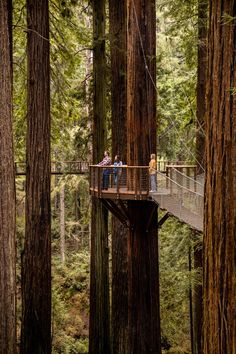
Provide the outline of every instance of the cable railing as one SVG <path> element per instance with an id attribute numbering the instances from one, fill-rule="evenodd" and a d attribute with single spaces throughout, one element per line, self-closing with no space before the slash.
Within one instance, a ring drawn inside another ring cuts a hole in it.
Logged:
<path id="1" fill-rule="evenodd" d="M 178 171 L 173 170 L 171 173 L 172 178 L 164 173 L 157 171 L 157 192 L 150 192 L 150 178 L 148 166 L 116 166 L 112 165 L 106 166 L 90 165 L 90 194 L 99 198 L 107 199 L 140 200 L 149 200 L 151 197 L 159 206 L 189 225 L 201 231 L 203 227 L 203 207 L 204 203 L 203 190 L 203 186 L 193 178 L 185 175 Z M 189 169 L 193 167 L 191 165 Z"/>
<path id="2" fill-rule="evenodd" d="M 170 177 L 158 171 L 157 172 L 157 184 L 159 192 L 157 194 L 157 198 L 160 202 L 161 205 L 164 201 L 166 195 L 170 196 L 169 200 L 170 204 L 169 207 L 173 209 L 174 207 L 179 209 L 179 213 L 181 217 L 181 212 L 186 212 L 186 209 L 202 217 L 203 215 L 204 197 L 203 193 L 194 190 L 189 186 L 182 185 L 180 181 L 177 181 Z M 155 193 L 154 196 L 155 199 Z"/>
<path id="3" fill-rule="evenodd" d="M 52 161 L 51 164 L 51 174 L 59 174 L 57 175 L 64 174 L 79 174 L 88 173 L 89 171 L 89 162 L 83 161 Z M 18 175 L 25 175 L 26 173 L 26 163 L 24 162 L 15 162 L 15 174 Z"/>
<path id="4" fill-rule="evenodd" d="M 108 166 L 90 165 L 90 193 L 99 197 L 104 197 L 108 195 L 112 196 L 115 198 L 123 198 L 127 197 L 127 199 L 145 199 L 149 194 L 149 170 L 148 166 L 129 166 L 125 165 L 119 166 L 110 165 Z"/>
<path id="5" fill-rule="evenodd" d="M 174 167 L 173 166 L 173 170 L 171 172 L 170 178 L 174 180 L 180 184 L 182 186 L 194 191 L 195 192 L 197 192 L 203 196 L 204 194 L 204 185 L 197 180 L 197 176 L 193 176 L 195 177 L 193 178 L 181 172 Z"/>

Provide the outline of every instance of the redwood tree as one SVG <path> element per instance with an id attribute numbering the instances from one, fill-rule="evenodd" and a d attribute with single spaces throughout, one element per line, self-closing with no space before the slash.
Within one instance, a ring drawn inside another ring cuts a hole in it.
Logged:
<path id="1" fill-rule="evenodd" d="M 128 165 L 148 165 L 150 154 L 156 152 L 156 91 L 155 87 L 156 67 L 156 35 L 155 0 L 128 0 L 128 30 L 127 45 L 128 51 L 127 74 L 127 159 Z M 157 214 L 154 202 L 144 201 L 128 201 L 128 211 L 131 218 L 131 226 L 128 239 L 129 305 L 129 324 L 130 354 L 147 353 L 161 353 L 160 334 L 158 260 L 157 233 Z"/>
<path id="2" fill-rule="evenodd" d="M 46 353 L 51 353 L 51 230 L 50 191 L 50 80 L 49 41 L 49 13 L 47 0 L 27 0 L 27 62 L 28 66 L 27 131 L 26 164 L 26 222 L 25 243 L 23 256 L 22 285 L 22 317 L 21 354 Z"/>
<path id="3" fill-rule="evenodd" d="M 108 244 L 108 212 L 97 197 L 92 197 L 91 234 L 91 258 L 90 281 L 90 315 L 89 338 L 89 354 L 105 354 L 110 352 L 109 299 L 109 270 L 108 257 L 109 253 Z M 106 69 L 105 50 L 105 0 L 93 0 L 93 79 L 94 91 L 93 114 L 94 118 L 93 125 L 93 162 L 97 163 L 102 159 L 105 148 L 105 95 L 106 91 L 105 78 Z"/>
<path id="4" fill-rule="evenodd" d="M 204 262 L 203 294 L 204 304 L 204 339 L 203 350 L 205 354 L 231 354 L 236 352 L 236 283 L 235 279 L 236 269 L 236 202 L 236 126 L 235 122 L 236 108 L 235 88 L 236 84 L 236 65 L 235 61 L 236 39 L 235 19 L 236 15 L 236 0 L 215 0 L 209 3 L 208 64 L 207 85 L 206 132 L 206 177 L 205 188 L 206 192 L 205 205 L 204 238 L 203 242 Z"/>
<path id="5" fill-rule="evenodd" d="M 207 55 L 207 24 L 208 6 L 206 0 L 198 0 L 198 52 L 197 75 L 197 113 L 196 111 L 197 119 L 197 124 L 196 147 L 196 160 L 198 169 L 197 173 L 203 173 L 205 149 L 205 112 L 206 108 L 205 105 L 206 83 L 206 77 Z"/>
<path id="6" fill-rule="evenodd" d="M 197 174 L 200 174 L 204 172 L 205 150 L 205 115 L 206 105 L 205 101 L 206 87 L 206 77 L 207 55 L 207 29 L 208 5 L 206 0 L 198 0 L 198 53 L 197 76 L 197 124 L 196 147 L 196 154 Z M 202 285 L 198 281 L 194 286 L 193 301 L 194 299 L 193 307 L 194 311 L 193 315 L 194 325 L 194 343 L 192 343 L 194 350 L 194 354 L 202 354 L 202 330 L 203 308 Z M 202 271 L 202 243 L 200 240 L 201 236 L 197 233 L 194 233 L 194 237 L 196 245 L 194 247 L 194 266 L 195 270 Z"/>
<path id="7" fill-rule="evenodd" d="M 0 353 L 16 354 L 16 323 L 15 318 L 16 312 L 15 293 L 16 289 L 15 284 L 16 279 L 15 268 L 16 255 L 15 244 L 15 184 L 13 146 L 12 123 L 12 81 L 11 58 L 11 28 L 9 25 L 11 22 L 11 1 L 3 0 L 0 3 L 0 90 L 1 94 L 0 113 L 0 213 L 1 217 L 0 222 Z"/>
<path id="8" fill-rule="evenodd" d="M 127 139 L 126 124 L 127 108 L 126 81 L 127 51 L 126 47 L 127 23 L 127 9 L 125 0 L 109 0 L 109 7 L 111 61 L 112 101 L 112 140 L 113 162 L 115 154 L 119 154 L 123 163 L 127 161 Z M 112 350 L 113 354 L 118 353 L 128 354 L 128 284 L 127 261 L 127 229 L 115 216 L 112 219 L 112 318 L 111 322 L 112 328 Z"/>

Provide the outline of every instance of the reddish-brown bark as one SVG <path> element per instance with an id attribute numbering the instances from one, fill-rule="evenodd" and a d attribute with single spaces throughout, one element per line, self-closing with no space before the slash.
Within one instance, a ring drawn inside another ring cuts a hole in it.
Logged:
<path id="1" fill-rule="evenodd" d="M 156 152 L 156 90 L 154 85 L 156 74 L 156 66 L 155 51 L 156 37 L 155 0 L 128 0 L 128 30 L 127 45 L 128 51 L 127 74 L 127 159 L 129 165 L 148 165 L 150 154 Z M 150 353 L 161 353 L 160 336 L 159 293 L 158 266 L 157 229 L 157 213 L 154 212 L 150 227 L 147 228 L 152 210 L 155 206 L 152 202 L 128 201 L 128 211 L 131 218 L 131 226 L 128 239 L 129 305 L 129 354 Z"/>
<path id="2" fill-rule="evenodd" d="M 15 267 L 16 258 L 15 241 L 15 193 L 13 144 L 12 123 L 12 83 L 11 60 L 11 28 L 9 25 L 11 21 L 10 1 L 4 0 L 0 2 L 0 90 L 1 94 L 0 113 L 0 216 L 0 309 L 0 353 L 15 354 L 16 350 L 16 298 L 15 294 L 16 288 L 15 284 L 16 280 Z"/>
<path id="3" fill-rule="evenodd" d="M 27 50 L 28 72 L 28 95 L 27 104 L 28 108 L 27 121 L 26 173 L 26 227 L 22 269 L 22 317 L 21 354 L 46 353 L 51 353 L 51 221 L 50 198 L 50 181 L 51 177 L 50 164 L 50 73 L 49 50 L 49 13 L 47 0 L 27 0 Z"/>
<path id="4" fill-rule="evenodd" d="M 118 153 L 123 163 L 127 162 L 127 143 L 126 120 L 127 105 L 126 84 L 127 49 L 126 46 L 126 22 L 127 18 L 126 0 L 109 0 L 110 38 L 111 57 L 112 97 L 112 144 L 113 158 Z M 119 353 L 128 354 L 128 287 L 127 252 L 127 240 L 128 230 L 120 222 L 117 218 L 113 216 L 112 223 L 112 314 L 111 322 L 112 328 L 112 350 L 113 354 Z"/>
<path id="5" fill-rule="evenodd" d="M 203 244 L 204 260 L 203 294 L 204 304 L 204 341 L 203 350 L 205 354 L 231 354 L 236 352 L 236 259 L 236 172 L 236 126 L 235 122 L 236 108 L 236 99 L 233 90 L 236 85 L 236 65 L 235 61 L 236 37 L 235 17 L 236 13 L 236 0 L 215 0 L 209 3 L 209 28 L 208 41 L 209 45 L 208 54 L 207 95 L 206 124 L 206 179 L 205 186 L 206 194 L 205 205 L 204 240 Z"/>
<path id="6" fill-rule="evenodd" d="M 97 354 L 110 353 L 110 321 L 109 290 L 109 265 L 108 258 L 109 254 L 108 241 L 108 212 L 97 198 L 92 197 L 91 232 L 91 252 L 90 285 L 90 315 L 89 338 L 89 354 Z M 93 64 L 93 90 L 94 95 L 93 102 L 93 162 L 97 163 L 102 160 L 104 150 L 105 150 L 105 120 L 106 111 L 105 106 L 106 84 L 106 69 L 105 46 L 105 0 L 92 1 L 93 2 Z"/>

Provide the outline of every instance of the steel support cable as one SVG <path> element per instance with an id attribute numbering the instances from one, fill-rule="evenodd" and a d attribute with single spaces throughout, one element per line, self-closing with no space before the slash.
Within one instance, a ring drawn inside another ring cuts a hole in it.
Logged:
<path id="1" fill-rule="evenodd" d="M 157 93 L 158 93 L 158 90 L 155 82 L 154 81 L 152 76 L 148 67 L 145 53 L 142 38 L 140 28 L 138 21 L 137 13 L 135 5 L 134 0 L 132 0 L 133 7 L 134 9 L 135 19 L 138 31 L 143 58 L 144 59 L 145 69 L 146 69 L 152 83 Z M 196 158 L 196 157 L 188 147 L 185 143 L 185 141 L 181 138 L 177 129 L 175 128 L 177 132 L 178 136 L 180 140 L 185 146 L 187 150 L 194 159 L 196 161 L 203 171 L 205 171 L 204 167 L 201 164 Z M 171 118 L 169 119 L 173 122 L 173 127 L 175 127 L 174 122 Z"/>
<path id="2" fill-rule="evenodd" d="M 204 185 L 199 182 L 196 180 L 177 170 L 176 168 L 172 167 L 172 169 L 176 171 L 178 173 L 185 177 L 185 178 L 190 180 L 194 182 L 204 188 Z"/>
<path id="3" fill-rule="evenodd" d="M 184 186 L 182 186 L 177 182 L 159 171 L 155 170 L 157 174 L 158 174 L 163 177 L 165 178 L 163 179 L 167 179 L 173 183 L 180 188 L 184 189 L 189 192 L 195 195 L 202 197 L 204 197 L 204 195 L 200 193 L 194 191 Z"/>

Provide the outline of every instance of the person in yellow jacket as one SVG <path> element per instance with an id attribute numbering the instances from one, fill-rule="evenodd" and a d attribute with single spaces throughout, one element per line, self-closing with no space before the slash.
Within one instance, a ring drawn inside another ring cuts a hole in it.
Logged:
<path id="1" fill-rule="evenodd" d="M 156 158 L 155 154 L 151 154 L 151 159 L 149 163 L 149 168 L 150 182 L 151 188 L 150 192 L 155 192 L 157 189 L 157 182 L 156 173 L 157 167 Z"/>

